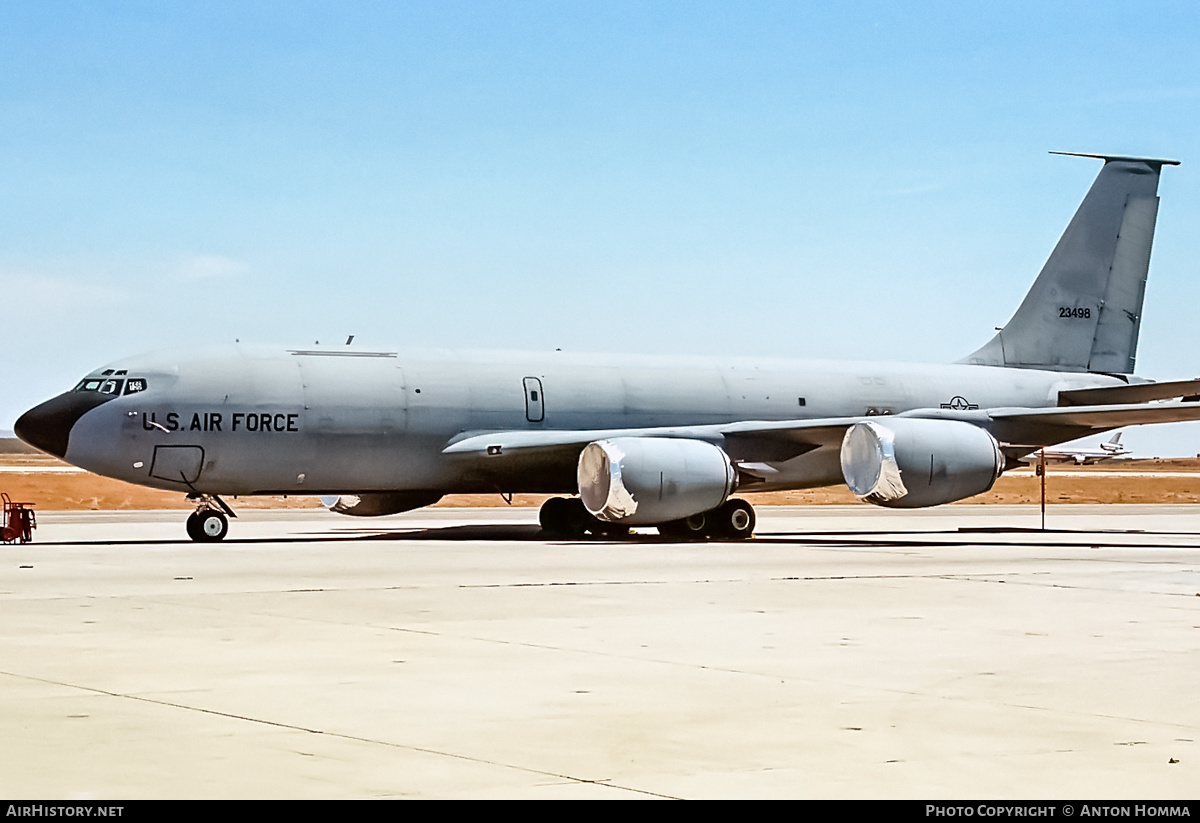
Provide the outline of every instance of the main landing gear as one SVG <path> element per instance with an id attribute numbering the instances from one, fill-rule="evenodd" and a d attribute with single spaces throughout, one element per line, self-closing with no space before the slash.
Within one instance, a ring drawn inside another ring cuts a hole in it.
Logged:
<path id="1" fill-rule="evenodd" d="M 742 499 L 730 499 L 716 509 L 694 515 L 687 518 L 658 525 L 659 533 L 668 537 L 684 540 L 701 540 L 705 539 L 728 540 L 746 540 L 752 536 L 756 523 L 756 516 L 752 505 Z"/>
<path id="2" fill-rule="evenodd" d="M 549 498 L 542 506 L 539 513 L 539 521 L 545 534 L 550 537 L 576 539 L 580 538 L 589 533 L 597 537 L 616 538 L 628 535 L 630 527 L 599 520 L 588 512 L 579 498 Z"/>
<path id="3" fill-rule="evenodd" d="M 661 535 L 677 540 L 745 540 L 752 536 L 756 522 L 755 510 L 747 501 L 732 498 L 718 508 L 686 518 L 656 525 Z M 539 513 L 539 521 L 545 534 L 557 538 L 578 539 L 589 533 L 597 537 L 616 538 L 628 535 L 630 527 L 599 520 L 588 512 L 579 498 L 551 498 L 544 503 Z"/>
<path id="4" fill-rule="evenodd" d="M 194 542 L 214 542 L 222 540 L 227 535 L 229 527 L 228 518 L 236 518 L 236 514 L 217 495 L 189 494 L 188 498 L 197 501 L 197 509 L 187 518 L 186 525 L 187 534 Z"/>

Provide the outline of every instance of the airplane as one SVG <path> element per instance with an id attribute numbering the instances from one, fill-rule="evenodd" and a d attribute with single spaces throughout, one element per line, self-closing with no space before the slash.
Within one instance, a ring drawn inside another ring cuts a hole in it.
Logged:
<path id="1" fill-rule="evenodd" d="M 1090 465 L 1127 454 L 1129 450 L 1119 444 L 1123 432 L 1117 432 L 1108 441 L 1101 443 L 1098 449 L 1079 448 L 1069 449 L 1046 449 L 1040 450 L 1046 463 L 1074 463 L 1078 465 Z M 1023 458 L 1023 462 L 1035 466 L 1039 461 L 1038 452 Z"/>
<path id="2" fill-rule="evenodd" d="M 565 353 L 407 351 L 341 346 L 285 348 L 241 344 L 141 354 L 94 370 L 71 389 L 25 412 L 13 427 L 21 440 L 84 469 L 128 482 L 185 493 L 197 505 L 185 528 L 194 541 L 222 540 L 235 514 L 222 497 L 241 495 L 315 495 L 341 515 L 379 516 L 419 509 L 451 493 L 552 493 L 538 514 L 546 536 L 619 538 L 640 526 L 678 539 L 750 539 L 757 523 L 754 508 L 734 493 L 847 485 L 859 499 L 883 507 L 916 508 L 963 500 L 988 491 L 1003 472 L 1040 448 L 1129 425 L 1200 419 L 1200 379 L 1155 383 L 1133 376 L 1162 169 L 1176 160 L 1056 151 L 1104 161 L 1098 175 L 1019 308 L 988 342 L 954 364 L 839 362 L 827 360 L 611 356 Z"/>

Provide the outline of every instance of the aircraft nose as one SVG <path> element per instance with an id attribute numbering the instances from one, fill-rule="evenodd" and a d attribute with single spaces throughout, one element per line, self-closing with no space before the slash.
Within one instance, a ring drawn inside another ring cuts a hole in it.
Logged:
<path id="1" fill-rule="evenodd" d="M 43 451 L 65 459 L 71 430 L 81 416 L 92 409 L 115 397 L 94 392 L 67 392 L 47 401 L 22 414 L 14 424 L 14 433 L 23 441 Z"/>

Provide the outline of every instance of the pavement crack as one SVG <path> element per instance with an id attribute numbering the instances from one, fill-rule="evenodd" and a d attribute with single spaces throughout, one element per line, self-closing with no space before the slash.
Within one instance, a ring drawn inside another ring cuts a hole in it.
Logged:
<path id="1" fill-rule="evenodd" d="M 640 788 L 616 784 L 607 779 L 590 779 L 496 760 L 409 744 L 400 743 L 341 732 L 313 728 L 297 724 L 229 712 L 138 695 L 115 692 L 100 688 L 12 672 L 0 671 L 5 676 L 77 690 L 97 695 L 127 700 L 230 719 L 275 728 L 325 736 L 342 740 L 380 746 L 495 767 L 576 783 L 596 785 L 646 796 L 667 799 L 683 799 Z"/>

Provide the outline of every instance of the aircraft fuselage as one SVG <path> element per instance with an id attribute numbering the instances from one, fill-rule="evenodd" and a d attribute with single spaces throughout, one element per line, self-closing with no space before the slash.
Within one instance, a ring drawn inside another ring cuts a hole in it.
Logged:
<path id="1" fill-rule="evenodd" d="M 110 398 L 80 415 L 71 427 L 64 459 L 102 475 L 157 488 L 215 494 L 336 494 L 374 491 L 487 492 L 575 492 L 575 465 L 571 463 L 516 464 L 494 472 L 442 452 L 454 441 L 487 431 L 538 431 L 711 425 L 740 421 L 793 420 L 900 414 L 911 410 L 1054 406 L 1059 390 L 1121 384 L 1109 376 L 980 366 L 773 360 L 715 360 L 566 354 L 427 352 L 414 354 L 352 349 L 292 349 L 233 346 L 131 357 L 91 373 L 75 391 L 107 391 Z M 802 488 L 842 482 L 836 449 L 823 448 L 779 463 L 761 489 Z"/>

